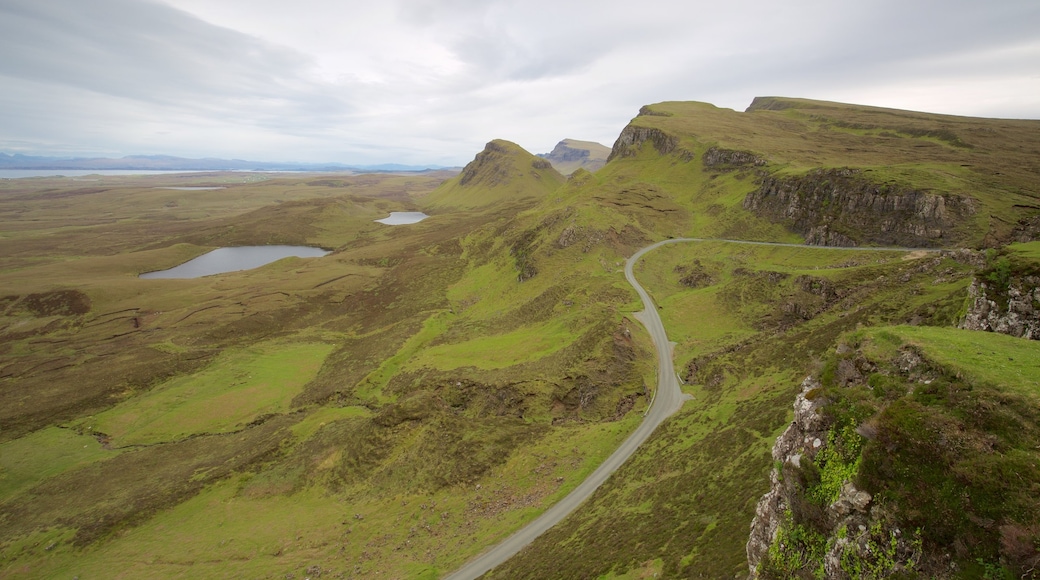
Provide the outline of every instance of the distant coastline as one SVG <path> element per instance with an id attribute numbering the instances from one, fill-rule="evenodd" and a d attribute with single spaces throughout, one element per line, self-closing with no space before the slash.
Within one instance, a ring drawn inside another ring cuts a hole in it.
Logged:
<path id="1" fill-rule="evenodd" d="M 135 155 L 118 158 L 70 158 L 0 153 L 0 171 L 19 170 L 76 171 L 86 170 L 99 171 L 163 172 L 176 171 L 286 171 L 309 172 L 333 172 L 354 171 L 375 172 L 420 171 L 450 169 L 439 165 L 410 165 L 393 163 L 360 165 L 332 163 L 271 162 L 213 158 L 195 159 L 161 155 Z"/>

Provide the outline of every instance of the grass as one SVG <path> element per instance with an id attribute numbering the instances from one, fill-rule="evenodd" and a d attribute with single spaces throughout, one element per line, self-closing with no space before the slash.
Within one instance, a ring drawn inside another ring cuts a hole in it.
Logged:
<path id="1" fill-rule="evenodd" d="M 386 400 L 383 394 L 383 389 L 392 377 L 415 355 L 426 347 L 428 343 L 445 330 L 445 313 L 439 312 L 433 314 L 423 322 L 421 330 L 410 337 L 396 353 L 383 361 L 379 367 L 360 382 L 357 389 L 357 396 L 363 399 L 372 398 L 379 400 Z"/>
<path id="2" fill-rule="evenodd" d="M 247 492 L 254 477 L 248 474 L 225 481 L 107 542 L 87 550 L 73 550 L 61 543 L 33 566 L 33 574 L 90 576 L 115 572 L 117 577 L 170 577 L 188 571 L 197 578 L 220 577 L 230 573 L 252 576 L 302 574 L 317 564 L 326 574 L 367 572 L 414 577 L 424 570 L 436 570 L 438 575 L 454 568 L 481 549 L 488 540 L 503 537 L 575 487 L 625 437 L 638 415 L 625 422 L 593 426 L 572 426 L 546 436 L 496 469 L 481 484 L 447 489 L 428 495 L 389 490 L 373 494 L 357 489 L 349 493 L 331 495 L 316 486 L 288 495 L 253 496 Z"/>
<path id="3" fill-rule="evenodd" d="M 690 384 L 683 389 L 695 396 L 601 490 L 586 509 L 576 513 L 518 557 L 493 573 L 493 577 L 595 577 L 636 573 L 642 562 L 660 558 L 663 576 L 727 577 L 747 573 L 744 545 L 756 502 L 768 487 L 769 451 L 777 435 L 789 422 L 791 402 L 801 380 L 818 366 L 842 332 L 886 320 L 907 320 L 924 305 L 951 298 L 960 307 L 970 269 L 936 256 L 906 260 L 902 254 L 847 252 L 806 248 L 775 248 L 714 243 L 669 244 L 642 259 L 636 275 L 658 303 L 670 339 L 677 341 L 676 361 L 697 363 L 684 369 Z M 715 276 L 715 283 L 703 288 L 688 288 L 678 282 L 684 274 L 675 268 L 696 261 Z M 794 281 L 801 275 L 830 282 L 836 298 L 818 303 Z M 784 305 L 802 302 L 819 306 L 809 317 L 776 318 Z M 650 513 L 620 511 L 615 506 L 652 505 Z M 579 546 L 584 557 L 578 560 L 566 556 Z M 769 283 L 768 272 L 786 274 Z M 939 272 L 946 272 L 947 281 L 936 284 Z M 920 295 L 908 295 L 907 288 L 920 288 Z M 707 322 L 696 313 L 711 314 Z"/>
<path id="4" fill-rule="evenodd" d="M 435 345 L 424 349 L 411 361 L 410 366 L 415 367 L 427 366 L 447 370 L 463 367 L 472 367 L 486 370 L 504 368 L 528 361 L 536 361 L 557 352 L 572 342 L 575 336 L 569 320 L 563 318 L 543 324 L 527 326 L 512 332 L 488 335 L 462 342 Z"/>
<path id="5" fill-rule="evenodd" d="M 799 235 L 742 210 L 743 197 L 756 188 L 759 168 L 706 169 L 700 158 L 712 146 L 749 151 L 766 159 L 769 173 L 797 175 L 817 167 L 859 166 L 880 180 L 970 193 L 979 199 L 976 227 L 959 240 L 1004 239 L 1030 203 L 1035 123 L 928 118 L 799 101 L 796 108 L 741 114 L 700 104 L 663 103 L 650 108 L 672 116 L 641 116 L 634 122 L 675 136 L 676 151 L 662 156 L 649 143 L 592 174 L 579 171 L 567 182 L 520 149 L 500 142 L 463 186 L 461 176 L 433 192 L 450 175 L 286 177 L 245 184 L 238 174 L 191 175 L 186 185 L 230 184 L 217 192 L 176 192 L 151 188 L 180 183 L 167 176 L 83 183 L 55 180 L 0 184 L 0 413 L 4 492 L 0 497 L 0 575 L 259 576 L 363 574 L 421 578 L 442 575 L 513 531 L 575 486 L 637 425 L 655 369 L 648 338 L 631 318 L 638 301 L 621 276 L 624 260 L 633 250 L 669 236 L 726 237 L 799 242 Z M 803 377 L 821 367 L 842 333 L 881 324 L 950 324 L 964 304 L 972 267 L 953 258 L 709 244 L 670 245 L 645 258 L 636 273 L 660 306 L 688 392 L 695 396 L 580 510 L 492 576 L 501 577 L 725 577 L 746 573 L 744 546 L 755 503 L 768 484 L 771 442 L 789 421 L 790 403 Z M 335 251 L 319 260 L 286 260 L 252 271 L 194 280 L 138 280 L 137 272 L 173 265 L 217 246 L 268 243 L 318 245 Z M 58 426 L 94 427 L 133 449 L 108 451 Z M 433 217 L 411 227 L 386 227 L 371 221 L 388 213 L 421 208 Z M 982 365 L 1000 363 L 998 345 L 955 357 Z M 679 282 L 696 267 L 711 275 L 696 289 Z M 916 129 L 949 120 L 954 138 Z M 972 375 L 967 365 L 961 373 L 983 390 L 995 379 Z M 980 474 L 1007 466 L 985 464 Z"/>
<path id="6" fill-rule="evenodd" d="M 290 401 L 316 374 L 322 362 L 332 349 L 332 345 L 321 343 L 286 344 L 276 343 L 258 345 L 244 350 L 225 352 L 207 368 L 195 374 L 175 379 L 86 420 L 82 426 L 86 430 L 106 434 L 116 447 L 151 444 L 203 433 L 220 433 L 243 428 L 248 423 L 264 415 L 282 413 L 288 410 Z"/>
<path id="7" fill-rule="evenodd" d="M 11 498 L 47 479 L 94 462 L 105 460 L 120 451 L 105 449 L 95 437 L 67 428 L 54 426 L 44 429 L 22 438 L 0 444 L 0 497 Z"/>
<path id="8" fill-rule="evenodd" d="M 653 378 L 646 337 L 620 335 L 626 321 L 616 306 L 631 300 L 597 253 L 582 256 L 579 248 L 556 259 L 578 265 L 567 278 L 543 275 L 519 285 L 507 249 L 493 242 L 516 209 L 436 215 L 417 227 L 386 228 L 366 222 L 368 216 L 403 207 L 403 197 L 363 198 L 358 177 L 346 185 L 355 192 L 226 212 L 205 218 L 174 207 L 194 228 L 128 229 L 126 221 L 64 229 L 46 246 L 47 233 L 23 231 L 2 275 L 15 296 L 0 305 L 8 377 L 17 376 L 26 389 L 7 389 L 5 411 L 22 423 L 5 421 L 5 455 L 17 464 L 0 499 L 0 519 L 11 523 L 0 536 L 0 565 L 5 572 L 25 569 L 44 575 L 120 569 L 127 575 L 177 575 L 189 565 L 193 576 L 305 573 L 319 555 L 323 568 L 389 570 L 408 577 L 442 573 L 533 518 L 592 471 L 638 423 L 643 385 Z M 301 242 L 340 248 L 321 260 L 284 260 L 260 269 L 196 280 L 136 280 L 135 273 L 177 263 L 219 244 L 276 240 L 278 223 L 295 228 Z M 125 453 L 25 456 L 24 449 L 61 421 L 101 435 Z M 73 239 L 113 227 L 113 244 L 95 255 L 77 254 Z M 24 307 L 31 293 L 72 301 L 45 317 Z M 137 200 L 134 188 L 114 187 L 94 203 Z M 467 351 L 488 328 L 498 328 L 499 341 L 476 353 Z M 409 531 L 417 520 L 446 531 L 419 541 Z M 360 524 L 352 532 L 360 540 L 339 551 L 343 519 Z M 588 404 L 577 393 L 587 384 L 601 385 Z M 265 537 L 286 546 L 281 557 L 268 552 Z M 297 185 L 264 183 L 288 195 Z M 589 273 L 595 273 L 595 285 L 573 287 Z M 420 505 L 445 507 L 428 518 Z M 552 322 L 561 311 L 569 313 L 563 325 Z M 490 286 L 502 290 L 472 301 Z M 446 511 L 453 522 L 445 528 L 439 514 Z M 324 186 L 305 185 L 294 196 Z"/>
<path id="9" fill-rule="evenodd" d="M 864 332 L 864 337 L 874 344 L 891 345 L 889 336 L 897 337 L 900 345 L 912 345 L 918 348 L 925 357 L 967 381 L 1034 399 L 1040 399 L 1040 343 L 1000 334 L 944 328 L 898 326 Z"/>

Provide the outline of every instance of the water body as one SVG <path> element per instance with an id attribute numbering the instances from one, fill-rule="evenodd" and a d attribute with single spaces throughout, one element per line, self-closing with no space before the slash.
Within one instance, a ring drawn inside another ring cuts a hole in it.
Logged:
<path id="1" fill-rule="evenodd" d="M 374 221 L 388 225 L 405 225 L 417 223 L 429 217 L 427 214 L 420 212 L 391 212 L 389 217 Z"/>
<path id="2" fill-rule="evenodd" d="M 140 278 L 152 279 L 163 278 L 187 279 L 256 268 L 286 257 L 294 257 L 309 258 L 326 256 L 329 252 L 319 248 L 300 246 L 270 245 L 272 246 L 248 246 L 219 248 L 168 270 L 150 272 L 141 274 Z"/>

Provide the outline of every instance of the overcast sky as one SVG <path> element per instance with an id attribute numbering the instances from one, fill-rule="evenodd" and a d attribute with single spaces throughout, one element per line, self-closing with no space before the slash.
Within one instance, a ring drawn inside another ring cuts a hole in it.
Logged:
<path id="1" fill-rule="evenodd" d="M 276 161 L 465 164 L 493 137 L 514 141 L 534 153 L 547 152 L 562 138 L 594 140 L 609 146 L 641 105 L 668 100 L 699 100 L 742 111 L 755 96 L 782 95 L 976 116 L 1040 118 L 1040 0 L 643 0 L 637 1 L 499 0 L 0 0 L 0 152 L 51 155 L 173 154 Z"/>

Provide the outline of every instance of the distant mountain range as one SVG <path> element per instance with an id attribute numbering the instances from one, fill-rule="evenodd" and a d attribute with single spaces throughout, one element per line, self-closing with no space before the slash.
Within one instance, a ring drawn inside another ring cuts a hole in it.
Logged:
<path id="1" fill-rule="evenodd" d="M 116 159 L 110 158 L 75 158 L 40 156 L 30 156 L 19 154 L 11 155 L 0 153 L 0 169 L 81 170 L 155 170 L 210 171 L 233 170 L 278 171 L 417 171 L 446 168 L 438 165 L 409 165 L 399 164 L 351 165 L 336 163 L 265 162 L 234 159 L 230 160 L 213 158 L 192 159 L 165 155 L 132 155 Z"/>

